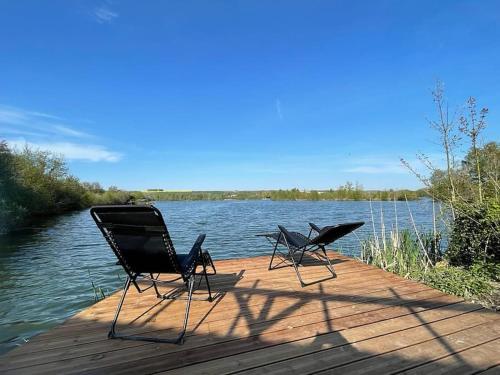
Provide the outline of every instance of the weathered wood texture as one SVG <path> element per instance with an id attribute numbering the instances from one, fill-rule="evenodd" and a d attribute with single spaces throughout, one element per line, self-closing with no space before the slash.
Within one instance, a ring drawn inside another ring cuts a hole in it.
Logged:
<path id="1" fill-rule="evenodd" d="M 368 373 L 387 374 L 400 372 L 429 374 L 438 373 L 500 373 L 500 315 L 415 282 L 404 279 L 338 254 L 331 252 L 338 278 L 301 288 L 292 269 L 288 267 L 267 271 L 268 257 L 216 261 L 218 273 L 212 280 L 213 289 L 223 292 L 222 297 L 213 302 L 193 301 L 185 345 L 161 344 L 137 341 L 109 340 L 107 334 L 120 294 L 115 294 L 76 315 L 61 325 L 32 339 L 29 343 L 0 357 L 0 373 L 107 373 L 223 374 L 239 372 L 260 374 L 267 373 L 323 373 L 355 374 Z M 118 331 L 171 337 L 179 329 L 184 311 L 184 301 L 160 301 L 151 290 L 141 295 L 132 290 L 125 303 Z M 310 259 L 300 270 L 307 282 L 322 279 L 329 274 L 324 266 Z"/>

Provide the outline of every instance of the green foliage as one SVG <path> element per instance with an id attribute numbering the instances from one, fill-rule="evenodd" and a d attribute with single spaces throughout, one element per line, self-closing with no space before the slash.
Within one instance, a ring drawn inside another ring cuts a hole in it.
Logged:
<path id="1" fill-rule="evenodd" d="M 499 187 L 497 184 L 500 177 L 500 144 L 496 142 L 489 142 L 482 147 L 475 149 L 470 149 L 462 163 L 462 167 L 471 183 L 475 187 L 474 194 L 479 182 L 481 182 L 482 190 L 483 193 L 486 198 L 498 198 L 498 191 Z M 478 175 L 478 169 L 480 173 Z"/>
<path id="2" fill-rule="evenodd" d="M 451 294 L 470 299 L 474 297 L 483 297 L 489 295 L 493 290 L 489 276 L 482 273 L 478 273 L 461 267 L 445 266 L 437 266 L 432 268 L 427 272 L 420 272 L 419 280 L 434 288 L 442 291 Z"/>
<path id="3" fill-rule="evenodd" d="M 101 193 L 97 193 L 90 191 L 87 192 L 86 195 L 93 206 L 94 205 L 122 204 L 128 204 L 142 200 L 147 200 L 143 193 L 139 192 L 129 192 L 111 188 Z"/>
<path id="4" fill-rule="evenodd" d="M 452 203 L 450 180 L 447 171 L 438 169 L 434 169 L 429 180 L 431 195 L 440 200 L 454 204 L 475 203 L 490 199 L 499 200 L 500 158 L 500 145 L 496 142 L 489 142 L 483 147 L 469 150 L 459 166 L 457 166 L 449 171 L 454 186 L 456 198 Z M 479 194 L 479 183 L 481 183 L 481 200 Z M 480 173 L 478 175 L 478 165 Z"/>
<path id="5" fill-rule="evenodd" d="M 472 273 L 490 280 L 496 281 L 500 281 L 500 263 L 478 261 L 469 268 Z"/>
<path id="6" fill-rule="evenodd" d="M 459 206 L 454 222 L 449 242 L 449 247 L 446 253 L 447 258 L 451 264 L 469 267 L 478 262 L 493 262 L 500 263 L 500 202 L 491 200 L 481 203 L 477 203 Z"/>
<path id="7" fill-rule="evenodd" d="M 384 232 L 380 237 L 376 235 L 361 243 L 362 246 L 361 259 L 369 264 L 375 265 L 383 269 L 403 276 L 408 277 L 425 265 L 425 259 L 419 247 L 419 245 L 408 230 L 404 230 L 398 233 L 391 231 L 388 237 Z"/>
<path id="8" fill-rule="evenodd" d="M 494 291 L 490 281 L 498 280 L 500 276 L 500 265 L 491 263 L 474 263 L 469 269 L 449 265 L 445 262 L 439 262 L 441 255 L 439 239 L 434 239 L 433 234 L 420 234 L 420 240 L 405 230 L 399 233 L 391 232 L 388 238 L 373 237 L 362 243 L 362 250 L 361 259 L 367 263 L 408 278 L 423 282 L 428 285 L 444 292 L 467 298 L 483 298 L 487 297 Z"/>
<path id="9" fill-rule="evenodd" d="M 26 148 L 18 153 L 8 152 L 8 164 L 13 177 L 6 183 L 7 190 L 11 191 L 7 199 L 12 204 L 24 207 L 30 214 L 53 213 L 84 207 L 86 202 L 83 200 L 85 191 L 77 179 L 68 174 L 66 164 L 62 158 L 43 151 L 37 151 Z"/>
<path id="10" fill-rule="evenodd" d="M 0 142 L 0 234 L 25 223 L 28 219 L 34 216 L 49 215 L 83 208 L 95 204 L 124 204 L 144 197 L 143 193 L 129 193 L 111 187 L 107 192 L 97 183 L 82 183 L 75 177 L 70 175 L 66 164 L 63 158 L 44 151 L 34 150 L 27 147 L 18 153 L 10 150 L 5 142 Z"/>
<path id="11" fill-rule="evenodd" d="M 19 197 L 23 192 L 23 190 L 16 179 L 13 162 L 13 157 L 5 142 L 0 142 L 0 234 L 6 231 L 10 226 L 19 224 L 26 215 L 26 210 L 18 204 Z"/>

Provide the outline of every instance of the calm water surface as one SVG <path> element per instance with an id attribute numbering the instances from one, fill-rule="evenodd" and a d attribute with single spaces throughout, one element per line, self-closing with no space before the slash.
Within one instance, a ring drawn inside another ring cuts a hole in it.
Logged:
<path id="1" fill-rule="evenodd" d="M 88 209 L 44 221 L 31 228 L 6 236 L 0 236 L 0 270 L 2 277 L 0 281 L 0 353 L 19 345 L 32 336 L 46 330 L 84 308 L 94 303 L 94 294 L 92 282 L 108 294 L 121 287 L 124 277 L 111 251 L 89 215 Z M 234 258 L 270 254 L 269 244 L 263 238 L 255 237 L 257 233 L 275 230 L 277 224 L 283 224 L 289 229 L 308 233 L 307 223 L 311 221 L 321 226 L 353 221 L 366 221 L 363 228 L 336 243 L 336 249 L 353 256 L 359 255 L 360 248 L 359 241 L 368 237 L 372 231 L 370 202 L 294 201 L 182 201 L 177 202 L 159 202 L 155 204 L 162 212 L 178 252 L 188 252 L 198 233 L 207 233 L 205 245 L 215 259 Z M 408 203 L 418 227 L 432 228 L 432 202 L 427 199 Z M 395 222 L 395 207 L 393 202 L 373 202 L 376 229 L 380 229 L 380 213 L 382 209 L 386 227 L 390 228 Z M 396 202 L 399 228 L 412 228 L 405 202 Z"/>

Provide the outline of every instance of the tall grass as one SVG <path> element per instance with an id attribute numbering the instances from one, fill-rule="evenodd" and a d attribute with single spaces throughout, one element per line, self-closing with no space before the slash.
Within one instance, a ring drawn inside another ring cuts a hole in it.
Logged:
<path id="1" fill-rule="evenodd" d="M 383 269 L 400 275 L 407 278 L 416 273 L 429 268 L 426 257 L 422 253 L 421 249 L 418 243 L 412 235 L 410 231 L 406 229 L 398 232 L 391 230 L 388 235 L 384 233 L 380 236 L 375 236 L 361 243 L 362 249 L 361 258 L 364 262 L 375 265 Z"/>
<path id="2" fill-rule="evenodd" d="M 422 282 L 441 291 L 470 299 L 479 299 L 486 304 L 490 303 L 490 298 L 493 288 L 490 282 L 493 277 L 479 264 L 469 269 L 449 266 L 443 256 L 444 252 L 442 244 L 442 233 L 437 230 L 435 212 L 433 208 L 433 230 L 428 232 L 419 231 L 414 221 L 410 208 L 407 206 L 410 213 L 410 219 L 412 223 L 413 231 L 406 229 L 399 231 L 399 227 L 396 204 L 394 207 L 395 221 L 391 229 L 387 232 L 382 205 L 380 209 L 380 232 L 376 230 L 372 204 L 370 201 L 373 234 L 369 239 L 361 242 L 361 253 L 360 257 L 363 262 L 374 265 L 382 269 L 404 277 Z"/>

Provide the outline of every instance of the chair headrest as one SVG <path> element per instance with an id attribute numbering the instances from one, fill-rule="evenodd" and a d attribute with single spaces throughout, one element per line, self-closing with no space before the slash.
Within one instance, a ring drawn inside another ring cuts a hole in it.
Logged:
<path id="1" fill-rule="evenodd" d="M 152 206 L 120 205 L 115 205 L 113 206 L 95 206 L 90 209 L 90 212 L 97 224 L 109 228 L 122 228 L 129 227 L 130 229 L 137 228 L 135 229 L 149 227 L 152 229 L 156 227 L 165 228 L 165 223 L 159 210 Z"/>

